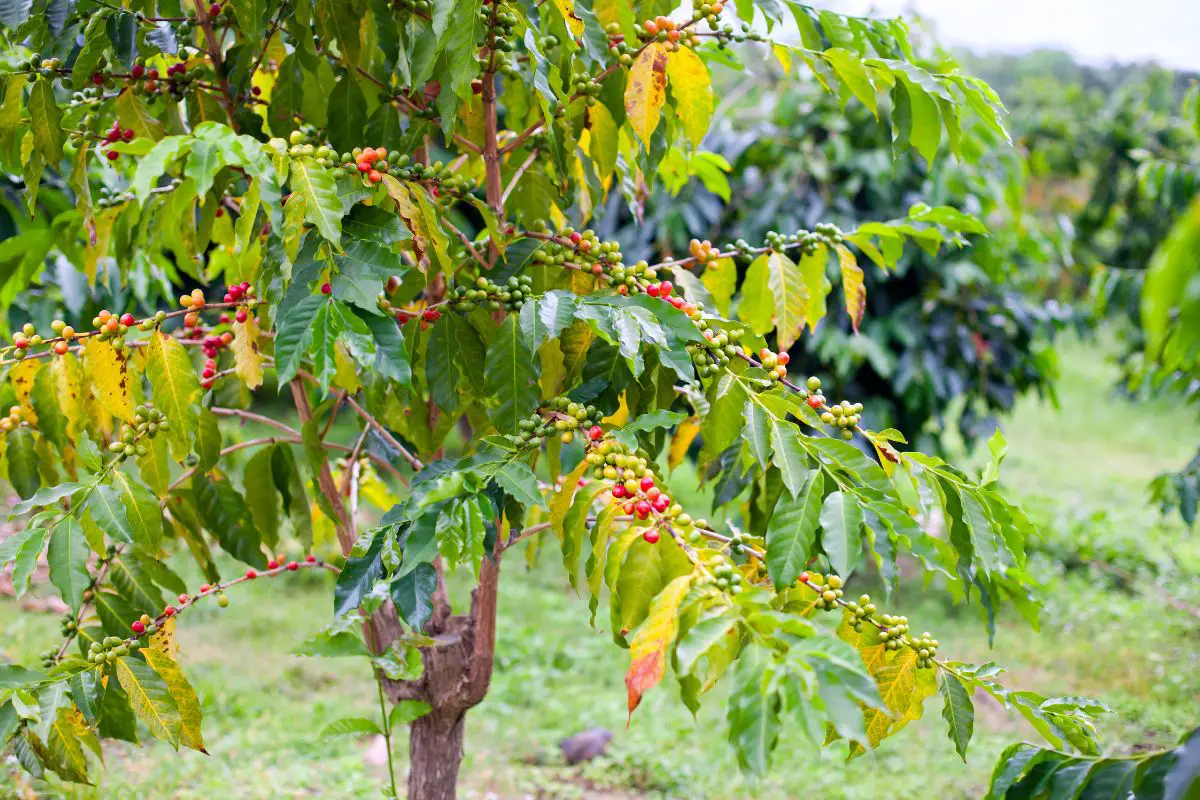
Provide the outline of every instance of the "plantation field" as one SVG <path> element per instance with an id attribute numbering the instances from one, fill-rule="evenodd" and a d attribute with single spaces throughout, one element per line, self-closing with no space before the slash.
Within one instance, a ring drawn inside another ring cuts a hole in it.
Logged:
<path id="1" fill-rule="evenodd" d="M 1110 393 L 1115 374 L 1100 343 L 1063 346 L 1059 407 L 1027 398 L 1004 427 L 1010 444 L 1003 479 L 1047 533 L 1045 552 L 1032 558 L 1046 607 L 1040 634 L 1007 614 L 1000 618 L 993 646 L 974 610 L 950 608 L 945 597 L 910 586 L 887 604 L 939 638 L 944 657 L 973 662 L 994 660 L 1009 668 L 1009 687 L 1099 697 L 1114 708 L 1103 729 L 1112 750 L 1166 746 L 1200 719 L 1200 620 L 1163 605 L 1160 590 L 1200 607 L 1200 588 L 1184 576 L 1200 574 L 1200 538 L 1148 507 L 1146 485 L 1156 473 L 1186 462 L 1200 431 L 1189 411 L 1169 404 L 1135 405 Z M 995 704 L 977 703 L 976 734 L 965 766 L 946 737 L 938 698 L 927 702 L 924 717 L 874 752 L 847 764 L 842 744 L 819 751 L 786 727 L 771 777 L 761 782 L 738 773 L 715 697 L 694 720 L 674 695 L 671 679 L 649 694 L 626 728 L 624 673 L 627 653 L 613 646 L 602 608 L 595 629 L 588 626 L 587 600 L 567 587 L 555 552 L 548 548 L 531 570 L 520 553 L 511 553 L 504 571 L 495 674 L 487 701 L 470 713 L 461 794 L 466 797 L 701 797 L 974 798 L 982 795 L 993 763 L 1004 744 L 1033 734 Z M 329 575 L 304 574 L 275 581 L 259 581 L 231 590 L 228 610 L 204 603 L 182 618 L 178 635 L 186 669 L 202 699 L 209 756 L 188 751 L 176 756 L 161 741 L 139 748 L 110 745 L 95 787 L 55 789 L 70 798 L 204 798 L 377 797 L 385 776 L 381 749 L 367 738 L 320 739 L 319 730 L 339 717 L 376 714 L 374 685 L 361 660 L 303 658 L 286 653 L 329 618 Z M 0 657 L 30 662 L 58 640 L 58 617 L 18 613 L 16 601 L 0 599 Z M 560 766 L 555 742 L 594 725 L 615 733 L 608 756 L 576 769 Z M 1119 563 L 1136 572 L 1122 579 L 1088 566 L 1088 553 L 1065 566 L 1057 553 L 1069 541 L 1094 543 L 1097 553 L 1122 553 Z M 0 772 L 0 798 L 22 790 L 15 772 Z M 1133 557 L 1153 563 L 1159 575 L 1139 571 Z M 402 732 L 395 740 L 403 772 L 406 743 Z M 854 579 L 851 588 L 877 589 Z"/>

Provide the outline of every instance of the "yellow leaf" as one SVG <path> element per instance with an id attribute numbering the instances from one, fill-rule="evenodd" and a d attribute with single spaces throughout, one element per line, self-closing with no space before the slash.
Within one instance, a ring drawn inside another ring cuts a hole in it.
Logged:
<path id="1" fill-rule="evenodd" d="M 737 275 L 737 268 L 732 258 L 721 258 L 707 265 L 701 277 L 701 281 L 710 293 L 719 313 L 723 316 L 728 316 L 730 301 L 736 289 Z"/>
<path id="2" fill-rule="evenodd" d="M 828 255 L 822 246 L 812 255 L 803 255 L 798 266 L 805 288 L 805 320 L 811 332 L 815 331 L 815 327 L 825 316 L 827 312 L 826 298 L 832 290 L 832 286 L 826 274 Z"/>
<path id="3" fill-rule="evenodd" d="M 124 350 L 118 352 L 106 341 L 101 341 L 95 337 L 88 337 L 84 351 L 84 363 L 85 375 L 92 386 L 93 392 L 101 408 L 112 415 L 126 421 L 132 421 L 134 404 L 132 389 L 132 376 Z"/>
<path id="4" fill-rule="evenodd" d="M 698 55 L 688 47 L 681 47 L 669 55 L 667 66 L 668 79 L 676 111 L 685 132 L 693 145 L 698 147 L 708 130 L 713 111 L 713 96 L 709 71 Z"/>
<path id="5" fill-rule="evenodd" d="M 917 667 L 917 654 L 912 648 L 902 647 L 897 650 L 889 650 L 880 638 L 878 629 L 867 623 L 861 632 L 854 631 L 847 614 L 837 629 L 838 636 L 853 645 L 859 652 L 868 671 L 875 681 L 886 709 L 863 708 L 865 729 L 870 747 L 876 747 L 885 738 L 922 715 L 924 701 L 937 692 L 936 669 Z M 862 748 L 856 743 L 851 743 L 851 757 L 862 753 Z"/>
<path id="6" fill-rule="evenodd" d="M 701 427 L 699 421 L 696 417 L 690 417 L 679 424 L 671 440 L 668 457 L 668 466 L 672 471 L 683 461 L 690 446 L 698 435 Z"/>
<path id="7" fill-rule="evenodd" d="M 808 312 L 808 291 L 799 268 L 789 257 L 780 252 L 772 251 L 767 258 L 767 283 L 774 298 L 774 319 L 780 351 L 788 350 L 798 337 L 803 329 Z"/>
<path id="8" fill-rule="evenodd" d="M 176 621 L 174 617 L 169 617 L 161 623 L 155 633 L 151 635 L 149 642 L 150 648 L 173 659 L 178 658 L 178 644 L 175 637 Z"/>
<path id="9" fill-rule="evenodd" d="M 628 693 L 628 710 L 631 715 L 640 702 L 644 693 L 660 681 L 665 671 L 666 656 L 677 635 L 679 609 L 693 582 L 696 573 L 691 573 L 674 578 L 654 597 L 645 620 L 638 628 L 630 642 L 630 666 L 625 679 Z"/>
<path id="10" fill-rule="evenodd" d="M 847 310 L 851 319 L 853 330 L 857 333 L 865 311 L 866 293 L 863 270 L 859 267 L 853 252 L 843 245 L 838 245 L 837 249 Z"/>
<path id="11" fill-rule="evenodd" d="M 256 316 L 249 314 L 245 323 L 235 322 L 233 326 L 234 338 L 231 344 L 235 359 L 236 374 L 246 384 L 247 388 L 253 390 L 262 384 L 263 371 L 262 367 L 263 355 L 258 345 L 259 333 Z"/>
<path id="12" fill-rule="evenodd" d="M 41 359 L 27 359 L 17 363 L 9 373 L 9 379 L 17 399 L 17 404 L 20 408 L 22 417 L 32 424 L 36 424 L 37 419 L 33 411 L 30 397 L 36 376 L 41 366 Z"/>
<path id="13" fill-rule="evenodd" d="M 584 28 L 583 21 L 574 13 L 574 0 L 554 0 L 554 5 L 557 9 L 569 27 L 574 37 L 579 37 L 583 34 Z"/>
<path id="14" fill-rule="evenodd" d="M 631 67 L 625 91 L 624 100 L 627 117 L 632 128 L 647 149 L 649 148 L 650 138 L 659 123 L 664 102 L 667 77 L 666 71 L 668 54 L 664 43 L 654 42 L 643 50 Z"/>
<path id="15" fill-rule="evenodd" d="M 586 460 L 581 460 L 574 470 L 563 479 L 562 484 L 554 493 L 548 503 L 550 511 L 550 520 L 553 528 L 561 541 L 564 536 L 564 525 L 565 519 L 571 507 L 580 480 L 590 466 Z"/>
<path id="16" fill-rule="evenodd" d="M 587 151 L 596 169 L 597 175 L 603 181 L 611 176 L 615 168 L 618 151 L 618 129 L 616 123 L 608 109 L 601 102 L 587 108 L 589 138 Z"/>
<path id="17" fill-rule="evenodd" d="M 195 750 L 206 753 L 201 734 L 201 709 L 195 690 L 187 680 L 177 662 L 163 651 L 151 647 L 139 649 L 147 662 L 165 683 L 178 709 L 181 722 L 180 743 Z"/>
<path id="18" fill-rule="evenodd" d="M 181 726 L 180 712 L 168 686 L 150 666 L 133 658 L 121 657 L 115 663 L 115 673 L 120 684 L 128 696 L 131 706 L 138 717 L 145 723 L 153 736 L 169 742 L 177 749 L 180 742 Z"/>
<path id="19" fill-rule="evenodd" d="M 628 420 L 630 414 L 626 399 L 625 393 L 623 391 L 619 397 L 619 407 L 614 413 L 602 419 L 602 421 L 619 427 L 625 424 Z"/>
<path id="20" fill-rule="evenodd" d="M 50 368 L 53 379 L 53 386 L 61 409 L 67 421 L 67 430 L 69 438 L 73 441 L 78 438 L 83 427 L 84 411 L 81 389 L 82 376 L 80 363 L 73 353 L 68 353 L 63 356 L 52 359 Z"/>
<path id="21" fill-rule="evenodd" d="M 199 401 L 202 390 L 190 358 L 182 344 L 178 340 L 159 331 L 155 331 L 146 344 L 146 373 L 153 391 L 153 403 L 163 412 L 170 425 L 166 434 L 173 456 L 181 461 L 189 451 L 194 440 L 197 418 L 194 404 Z"/>

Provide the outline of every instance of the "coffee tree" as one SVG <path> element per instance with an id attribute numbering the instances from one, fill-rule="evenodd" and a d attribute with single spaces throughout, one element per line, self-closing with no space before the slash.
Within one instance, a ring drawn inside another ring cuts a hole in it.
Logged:
<path id="1" fill-rule="evenodd" d="M 869 428 L 870 409 L 789 372 L 792 345 L 821 322 L 835 280 L 856 327 L 865 308 L 862 256 L 886 271 L 909 245 L 936 252 L 984 229 L 957 209 L 919 205 L 895 222 L 767 234 L 764 243 L 694 243 L 688 256 L 654 264 L 625 262 L 618 241 L 601 241 L 585 224 L 609 192 L 637 208 L 663 168 L 704 169 L 700 143 L 714 109 L 708 65 L 728 62 L 735 47 L 759 48 L 889 121 L 897 150 L 962 152 L 968 116 L 1002 137 L 999 100 L 984 82 L 956 72 L 932 73 L 914 65 L 903 23 L 845 17 L 793 3 L 738 1 L 737 15 L 767 32 L 799 28 L 799 44 L 771 41 L 716 2 L 681 15 L 670 3 L 231 0 L 227 3 L 0 0 L 6 47 L 0 152 L 21 200 L 6 204 L 15 233 L 1 248 L 11 269 L 0 300 L 29 312 L 3 350 L 3 469 L 21 500 L 10 511 L 20 528 L 0 549 L 21 588 L 43 553 L 68 612 L 63 643 L 36 665 L 0 665 L 0 739 L 27 772 L 84 783 L 105 738 L 136 741 L 145 735 L 204 751 L 200 708 L 172 639 L 177 619 L 197 603 L 225 604 L 240 584 L 308 570 L 336 572 L 331 623 L 299 648 L 308 655 L 365 657 L 379 682 L 380 719 L 346 718 L 330 732 L 382 733 L 410 723 L 408 797 L 453 797 L 467 711 L 485 698 L 493 663 L 500 568 L 512 547 L 557 542 L 569 582 L 590 594 L 593 618 L 606 594 L 614 641 L 629 650 L 628 711 L 673 671 L 683 701 L 693 708 L 725 676 L 729 739 L 745 769 L 765 771 L 783 721 L 793 719 L 817 745 L 845 739 L 853 756 L 900 730 L 939 692 L 951 742 L 964 758 L 973 727 L 972 693 L 984 690 L 1021 715 L 1053 746 L 1098 760 L 1092 701 L 1005 689 L 994 666 L 957 663 L 931 632 L 852 587 L 869 565 L 891 586 L 902 554 L 992 620 L 1006 601 L 1036 622 L 1022 547 L 1031 523 L 997 488 L 1002 439 L 981 479 L 903 447 L 902 433 Z M 688 458 L 717 486 L 728 522 L 714 525 L 673 497 L 668 470 Z M 469 610 L 452 613 L 444 575 L 458 569 L 473 579 Z M 187 552 L 207 582 L 188 587 L 166 560 Z M 996 772 L 1000 795 L 1032 760 L 1016 751 Z M 259 412 L 262 394 L 290 397 L 295 416 Z M 1160 785 L 1169 769 L 1140 771 L 1131 785 Z M 715 306 L 695 300 L 698 274 Z M 222 419 L 258 427 L 249 439 Z"/>

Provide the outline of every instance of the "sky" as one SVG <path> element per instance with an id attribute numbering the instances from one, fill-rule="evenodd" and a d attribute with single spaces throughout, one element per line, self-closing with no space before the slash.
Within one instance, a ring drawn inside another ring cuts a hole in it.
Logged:
<path id="1" fill-rule="evenodd" d="M 821 6 L 845 13 L 899 14 L 912 9 L 934 22 L 940 39 L 946 44 L 962 46 L 981 51 L 1019 52 L 1043 46 L 1053 46 L 1068 50 L 1087 63 L 1154 60 L 1166 67 L 1200 70 L 1200 0 L 997 0 L 829 0 Z"/>

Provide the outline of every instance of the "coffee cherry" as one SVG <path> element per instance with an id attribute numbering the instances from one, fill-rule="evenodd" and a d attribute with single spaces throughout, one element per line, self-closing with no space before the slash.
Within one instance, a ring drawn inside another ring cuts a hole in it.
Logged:
<path id="1" fill-rule="evenodd" d="M 137 620 L 132 623 L 131 628 L 134 633 L 140 635 L 145 632 L 145 624 L 141 620 Z"/>
<path id="2" fill-rule="evenodd" d="M 330 282 L 324 282 L 320 288 L 321 293 L 325 295 L 330 295 L 332 292 L 332 286 Z"/>
<path id="3" fill-rule="evenodd" d="M 308 554 L 305 559 L 306 562 L 311 564 L 316 562 L 317 560 L 315 556 L 311 554 Z"/>
<path id="4" fill-rule="evenodd" d="M 289 561 L 285 567 L 290 571 L 297 571 L 300 565 L 295 561 Z"/>
<path id="5" fill-rule="evenodd" d="M 257 571 L 253 569 L 248 569 L 245 573 L 245 579 L 255 579 L 257 576 Z"/>

